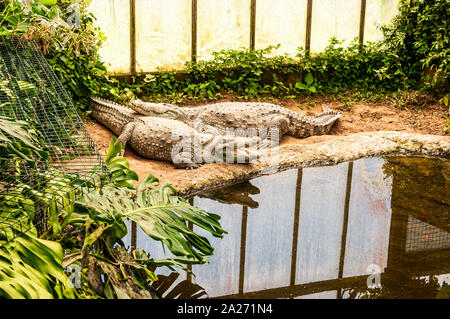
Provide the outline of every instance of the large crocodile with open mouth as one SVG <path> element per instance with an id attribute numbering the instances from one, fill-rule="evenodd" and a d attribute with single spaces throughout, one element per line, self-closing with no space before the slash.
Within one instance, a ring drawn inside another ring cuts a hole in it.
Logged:
<path id="1" fill-rule="evenodd" d="M 243 130 L 246 137 L 253 129 L 258 135 L 261 132 L 268 132 L 272 129 L 277 128 L 280 139 L 284 134 L 299 138 L 304 138 L 309 136 L 329 134 L 331 127 L 340 117 L 341 113 L 330 109 L 329 107 L 322 105 L 323 112 L 314 116 L 306 116 L 280 106 L 271 103 L 249 102 L 226 102 L 210 104 L 196 107 L 180 107 L 175 105 L 163 103 L 154 103 L 144 102 L 140 100 L 135 100 L 130 103 L 130 107 L 138 113 L 144 115 L 179 120 L 200 131 L 216 134 L 226 134 L 231 129 L 232 133 L 236 135 L 236 130 Z"/>
<path id="2" fill-rule="evenodd" d="M 139 154 L 148 158 L 173 162 L 176 168 L 195 168 L 205 163 L 218 162 L 248 163 L 260 156 L 259 152 L 250 148 L 257 145 L 259 141 L 259 137 L 245 137 L 217 135 L 199 132 L 185 123 L 173 119 L 141 115 L 127 107 L 101 98 L 91 98 L 90 107 L 92 117 L 118 135 L 124 151 L 127 143 Z"/>

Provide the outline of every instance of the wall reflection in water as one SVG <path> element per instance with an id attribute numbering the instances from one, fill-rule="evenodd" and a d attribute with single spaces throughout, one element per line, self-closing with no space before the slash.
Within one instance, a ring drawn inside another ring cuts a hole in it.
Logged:
<path id="1" fill-rule="evenodd" d="M 194 230 L 209 238 L 215 250 L 209 264 L 192 266 L 194 278 L 184 275 L 172 276 L 173 287 L 181 283 L 186 291 L 169 297 L 204 296 L 197 293 L 200 285 L 210 297 L 243 298 L 288 298 L 435 297 L 442 285 L 450 279 L 449 250 L 450 246 L 449 221 L 450 163 L 441 160 L 407 157 L 368 158 L 332 166 L 288 170 L 274 175 L 260 177 L 232 187 L 208 192 L 194 198 L 193 204 L 221 216 L 221 224 L 229 233 L 222 239 L 215 238 L 200 229 Z M 136 230 L 137 246 L 151 253 L 154 258 L 167 257 L 161 246 L 152 240 L 148 240 L 141 230 Z M 375 269 L 381 272 L 381 289 L 367 289 L 367 277 Z M 186 282 L 195 284 L 193 293 L 188 293 L 189 286 Z M 160 271 L 162 275 L 168 276 L 169 272 Z"/>

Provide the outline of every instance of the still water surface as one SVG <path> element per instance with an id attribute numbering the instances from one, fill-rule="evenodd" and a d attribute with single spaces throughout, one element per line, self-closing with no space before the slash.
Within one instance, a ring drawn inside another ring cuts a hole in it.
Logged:
<path id="1" fill-rule="evenodd" d="M 166 297 L 196 298 L 200 297 L 259 298 L 434 298 L 438 295 L 450 298 L 446 284 L 450 284 L 450 161 L 412 157 L 389 157 L 385 158 L 367 158 L 331 166 L 295 169 L 256 178 L 244 183 L 204 193 L 191 199 L 194 205 L 221 216 L 221 224 L 228 232 L 223 239 L 211 237 L 202 229 L 193 229 L 209 238 L 215 251 L 208 264 L 191 266 L 195 276 L 160 271 L 159 276 L 162 281 L 166 280 Z M 168 258 L 160 244 L 148 238 L 141 230 L 136 229 L 136 246 L 151 253 L 153 258 Z M 369 289 L 368 284 L 377 286 Z"/>

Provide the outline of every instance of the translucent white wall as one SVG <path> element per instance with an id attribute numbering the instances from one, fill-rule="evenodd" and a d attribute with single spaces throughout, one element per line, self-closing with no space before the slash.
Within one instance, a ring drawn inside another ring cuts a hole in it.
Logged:
<path id="1" fill-rule="evenodd" d="M 312 282 L 329 280 L 338 278 L 340 260 L 341 256 L 341 242 L 343 226 L 348 168 L 348 163 L 343 163 L 336 166 L 331 166 L 308 168 L 303 169 L 299 222 L 296 279 L 295 284 L 303 284 Z M 322 199 L 326 193 L 326 200 Z"/>
<path id="2" fill-rule="evenodd" d="M 293 170 L 279 173 L 275 175 L 264 176 L 253 180 L 252 184 L 261 190 L 260 194 L 251 197 L 260 204 L 258 210 L 249 209 L 247 225 L 247 236 L 245 257 L 244 284 L 244 292 L 248 292 L 288 286 L 290 281 L 293 230 L 295 203 L 295 191 L 298 174 Z"/>
<path id="3" fill-rule="evenodd" d="M 198 41 L 197 52 L 198 59 L 207 59 L 211 57 L 211 52 L 226 49 L 237 49 L 243 47 L 249 47 L 250 37 L 250 0 L 198 0 L 197 9 L 197 37 Z"/>
<path id="4" fill-rule="evenodd" d="M 137 72 L 150 72 L 155 71 L 159 68 L 164 71 L 168 71 L 172 69 L 181 69 L 186 61 L 190 60 L 191 52 L 191 0 L 136 0 L 136 68 Z"/>
<path id="5" fill-rule="evenodd" d="M 136 53 L 136 71 L 141 72 L 154 72 L 159 68 L 163 70 L 182 69 L 185 62 L 191 60 L 192 0 L 135 0 Z M 202 60 L 210 59 L 213 51 L 228 49 L 248 48 L 250 44 L 250 32 L 251 0 L 197 0 L 197 57 Z M 307 0 L 256 0 L 255 33 L 255 48 L 260 49 L 272 45 L 281 44 L 280 49 L 273 54 L 287 53 L 295 56 L 298 47 L 305 46 L 306 30 Z M 101 27 L 107 38 L 100 53 L 104 61 L 110 64 L 109 70 L 117 74 L 130 73 L 130 0 L 94 0 L 90 6 L 90 10 L 98 19 L 96 24 Z M 311 51 L 316 52 L 323 50 L 333 36 L 348 43 L 359 35 L 361 0 L 312 0 Z M 373 41 L 383 38 L 377 26 L 389 23 L 397 11 L 399 0 L 367 0 L 364 33 L 364 41 Z"/>
<path id="6" fill-rule="evenodd" d="M 379 26 L 382 25 L 389 24 L 392 19 L 398 11 L 398 6 L 399 0 L 367 0 L 366 7 L 365 27 L 364 32 L 364 41 L 376 41 L 382 39 L 382 33 L 379 29 Z"/>
<path id="7" fill-rule="evenodd" d="M 377 265 L 382 273 L 387 264 L 388 257 L 391 216 L 392 212 L 391 207 L 392 177 L 388 177 L 384 174 L 383 165 L 387 162 L 383 159 L 377 158 L 365 158 L 354 162 L 349 208 L 348 227 L 344 264 L 343 277 L 349 277 L 371 274 L 371 265 Z"/>
<path id="8" fill-rule="evenodd" d="M 359 35 L 360 16 L 361 6 L 361 0 L 314 0 L 312 10 L 311 37 L 311 52 L 317 52 L 322 51 L 327 45 L 330 38 L 334 36 L 340 40 L 346 40 L 346 44 Z"/>
<path id="9" fill-rule="evenodd" d="M 130 11 L 129 0 L 96 0 L 91 2 L 89 9 L 97 19 L 95 24 L 101 28 L 107 39 L 100 50 L 99 53 L 104 61 L 109 64 L 109 70 L 117 74 L 124 74 L 130 72 Z"/>
<path id="10" fill-rule="evenodd" d="M 230 233 L 221 238 L 211 237 L 207 232 L 199 227 L 194 226 L 194 230 L 197 234 L 208 237 L 212 246 L 215 250 L 213 255 L 208 258 L 209 262 L 207 266 L 203 265 L 193 265 L 192 270 L 195 275 L 193 282 L 204 288 L 207 292 L 209 297 L 214 297 L 235 294 L 239 293 L 240 257 L 242 219 L 243 211 L 242 206 L 236 204 L 230 205 L 221 203 L 210 199 L 198 197 L 194 199 L 194 205 L 201 207 L 208 207 L 208 211 L 213 212 L 221 217 L 220 222 L 221 226 Z"/>
<path id="11" fill-rule="evenodd" d="M 294 56 L 297 52 L 297 48 L 301 46 L 305 47 L 306 27 L 306 18 L 307 0 L 300 0 L 296 1 L 288 0 L 280 0 L 276 1 L 266 0 L 257 0 L 256 15 L 255 38 L 255 49 L 261 49 L 273 45 L 281 44 L 281 47 L 273 54 L 288 53 Z"/>

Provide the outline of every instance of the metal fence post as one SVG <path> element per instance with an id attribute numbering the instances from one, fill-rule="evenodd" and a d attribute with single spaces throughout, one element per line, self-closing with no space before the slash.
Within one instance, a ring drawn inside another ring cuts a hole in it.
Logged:
<path id="1" fill-rule="evenodd" d="M 359 41 L 360 47 L 363 45 L 364 41 L 364 35 L 365 23 L 366 5 L 366 0 L 361 0 L 361 7 L 359 31 Z"/>
<path id="2" fill-rule="evenodd" d="M 191 11 L 191 61 L 192 61 L 196 62 L 197 58 L 197 0 L 192 0 L 191 5 L 192 6 Z"/>
<path id="3" fill-rule="evenodd" d="M 130 71 L 131 75 L 136 75 L 136 5 L 135 0 L 130 0 L 129 4 L 130 8 Z"/>
<path id="4" fill-rule="evenodd" d="M 308 0 L 307 3 L 307 8 L 306 27 L 306 32 L 305 45 L 305 49 L 308 55 L 309 55 L 310 51 L 311 41 L 311 34 L 312 16 L 312 12 L 313 0 Z"/>

